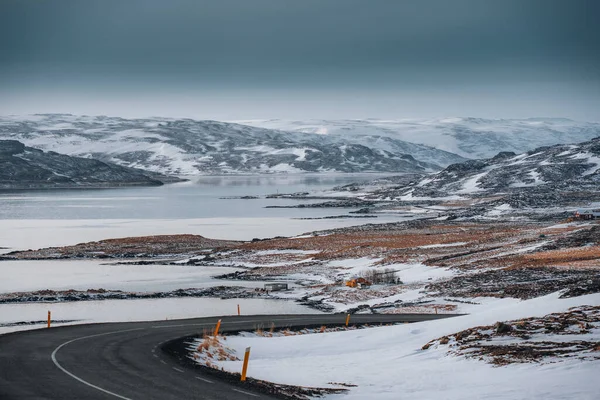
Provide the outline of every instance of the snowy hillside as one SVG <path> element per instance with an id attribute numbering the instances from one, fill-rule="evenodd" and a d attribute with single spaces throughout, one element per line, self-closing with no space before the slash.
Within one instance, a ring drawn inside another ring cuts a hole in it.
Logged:
<path id="1" fill-rule="evenodd" d="M 460 118 L 447 118 L 445 119 L 412 119 L 390 120 L 369 119 L 361 120 L 316 120 L 296 121 L 274 120 L 256 120 L 238 121 L 248 125 L 274 129 L 321 134 L 329 136 L 339 136 L 354 140 L 359 143 L 380 143 L 385 145 L 386 140 L 401 140 L 430 146 L 468 158 L 479 159 L 492 157 L 502 151 L 523 152 L 542 146 L 581 142 L 600 136 L 600 123 L 588 123 L 556 118 L 504 119 Z M 410 153 L 420 160 L 419 153 Z"/>
<path id="2" fill-rule="evenodd" d="M 473 346 L 460 346 L 451 334 L 460 332 L 465 336 L 478 325 L 486 324 L 493 325 L 498 321 L 525 318 L 559 312 L 558 316 L 575 314 L 568 308 L 586 304 L 598 304 L 600 296 L 596 294 L 570 299 L 559 299 L 557 294 L 526 301 L 504 299 L 484 302 L 484 304 L 471 307 L 469 315 L 449 319 L 375 328 L 333 332 L 272 335 L 259 335 L 252 332 L 244 332 L 238 336 L 229 335 L 226 341 L 213 340 L 213 353 L 221 352 L 225 357 L 211 357 L 208 364 L 214 368 L 239 373 L 246 348 L 252 349 L 248 372 L 249 377 L 286 385 L 343 389 L 343 395 L 330 395 L 325 398 L 364 399 L 490 399 L 507 400 L 540 398 L 547 399 L 593 399 L 598 392 L 597 369 L 600 364 L 596 350 L 583 351 L 580 343 L 596 343 L 600 336 L 597 322 L 587 331 L 574 333 L 552 330 L 549 317 L 540 318 L 550 329 L 523 339 L 515 334 L 504 334 L 485 341 L 484 348 L 507 353 L 505 366 L 501 367 L 473 354 Z M 436 345 L 425 350 L 422 346 L 433 337 L 445 335 L 447 345 Z M 202 358 L 203 342 L 200 338 L 189 349 L 199 346 L 193 356 L 197 363 L 206 365 Z M 511 350 L 524 358 L 509 357 Z M 489 329 L 486 336 L 492 336 L 495 330 Z"/>
<path id="3" fill-rule="evenodd" d="M 514 207 L 546 207 L 577 202 L 584 204 L 597 200 L 600 186 L 600 137 L 589 141 L 577 144 L 542 147 L 519 155 L 509 152 L 500 153 L 492 158 L 484 160 L 471 160 L 461 163 L 454 164 L 441 171 L 422 178 L 414 177 L 408 180 L 384 179 L 375 181 L 370 184 L 353 184 L 337 188 L 338 191 L 358 194 L 360 198 L 369 199 L 402 200 L 455 199 L 501 195 L 504 203 Z"/>
<path id="4" fill-rule="evenodd" d="M 520 155 L 512 153 L 501 153 L 489 160 L 474 160 L 452 165 L 440 172 L 420 181 L 415 189 L 416 192 L 434 192 L 446 194 L 466 194 L 480 192 L 496 193 L 516 188 L 548 186 L 559 188 L 563 188 L 574 185 L 598 185 L 600 181 L 600 137 L 590 141 L 574 145 L 559 145 L 539 148 Z"/>
<path id="5" fill-rule="evenodd" d="M 0 140 L 0 189 L 35 189 L 84 187 L 155 186 L 162 185 L 162 178 L 166 178 L 165 181 L 171 181 L 168 177 L 116 165 L 95 160 L 68 156 L 52 152 L 44 152 L 38 149 L 27 147 L 18 141 L 10 140 Z"/>
<path id="6" fill-rule="evenodd" d="M 22 117 L 0 117 L 0 139 L 17 139 L 29 146 L 80 157 L 90 157 L 123 165 L 162 173 L 183 175 L 206 174 L 299 172 L 425 172 L 438 170 L 447 165 L 464 160 L 457 155 L 422 145 L 418 145 L 391 138 L 368 140 L 273 130 L 223 122 L 157 118 L 131 120 L 113 117 L 97 117 L 56 114 L 47 114 Z"/>

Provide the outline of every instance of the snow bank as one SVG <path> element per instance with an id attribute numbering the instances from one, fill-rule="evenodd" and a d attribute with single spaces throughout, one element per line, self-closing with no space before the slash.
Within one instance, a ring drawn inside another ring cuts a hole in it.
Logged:
<path id="1" fill-rule="evenodd" d="M 494 367 L 481 361 L 468 360 L 460 357 L 447 357 L 443 349 L 420 350 L 429 340 L 475 326 L 492 324 L 498 321 L 545 315 L 549 313 L 565 311 L 570 307 L 586 304 L 600 304 L 600 294 L 560 300 L 558 292 L 544 297 L 523 301 L 512 299 L 484 299 L 485 306 L 473 306 L 473 314 L 449 319 L 353 331 L 298 336 L 267 338 L 231 337 L 227 338 L 227 346 L 234 348 L 239 356 L 248 345 L 252 348 L 248 375 L 254 378 L 285 384 L 326 387 L 335 387 L 332 382 L 356 384 L 343 399 L 397 399 L 403 396 L 416 399 L 468 399 L 475 398 L 498 399 L 596 399 L 600 389 L 597 374 L 600 362 L 583 362 L 574 360 L 548 365 L 524 364 Z M 241 361 L 225 361 L 217 364 L 229 371 L 237 372 L 241 371 Z"/>
<path id="2" fill-rule="evenodd" d="M 401 264 L 391 264 L 386 267 L 397 271 L 398 276 L 404 284 L 418 283 L 450 277 L 457 274 L 449 268 L 435 267 L 428 266 L 420 263 L 405 263 Z"/>

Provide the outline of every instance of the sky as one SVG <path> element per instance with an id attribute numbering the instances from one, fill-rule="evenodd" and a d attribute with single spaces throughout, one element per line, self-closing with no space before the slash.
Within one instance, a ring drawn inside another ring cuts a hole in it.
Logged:
<path id="1" fill-rule="evenodd" d="M 600 4 L 599 0 L 138 0 L 0 0 L 0 114 L 65 113 L 133 117 L 156 116 L 204 118 L 222 120 L 278 118 L 295 119 L 422 118 L 460 116 L 495 118 L 561 117 L 600 122 Z"/>

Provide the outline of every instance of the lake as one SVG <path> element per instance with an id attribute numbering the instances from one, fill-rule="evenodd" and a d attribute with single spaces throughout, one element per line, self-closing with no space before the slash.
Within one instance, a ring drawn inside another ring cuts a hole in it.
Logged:
<path id="1" fill-rule="evenodd" d="M 170 184 L 159 187 L 138 187 L 111 189 L 51 190 L 0 192 L 0 220 L 7 219 L 121 219 L 125 218 L 148 219 L 164 219 L 173 218 L 184 219 L 224 217 L 307 217 L 314 217 L 347 213 L 347 210 L 326 210 L 264 209 L 269 205 L 294 205 L 301 201 L 288 199 L 222 199 L 223 197 L 260 196 L 270 194 L 320 191 L 330 189 L 335 186 L 376 178 L 381 175 L 338 175 L 288 175 L 266 176 L 217 176 L 195 177 L 189 182 Z"/>
<path id="2" fill-rule="evenodd" d="M 353 219 L 303 220 L 299 218 L 315 218 L 347 214 L 350 209 L 282 209 L 264 208 L 270 205 L 292 205 L 307 201 L 287 199 L 223 199 L 224 197 L 257 196 L 278 193 L 313 192 L 325 191 L 335 186 L 379 178 L 379 174 L 304 174 L 298 175 L 242 176 L 218 176 L 194 177 L 191 181 L 157 187 L 142 187 L 95 190 L 57 190 L 0 192 L 0 249 L 0 253 L 12 250 L 64 245 L 108 238 L 147 235 L 190 233 L 215 238 L 247 240 L 254 238 L 297 235 L 311 231 L 370 223 L 397 221 L 400 217 L 390 214 L 374 219 Z"/>

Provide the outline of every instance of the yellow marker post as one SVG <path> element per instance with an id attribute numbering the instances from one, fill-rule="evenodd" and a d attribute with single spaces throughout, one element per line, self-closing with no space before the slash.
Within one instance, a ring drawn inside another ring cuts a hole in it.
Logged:
<path id="1" fill-rule="evenodd" d="M 250 353 L 250 347 L 247 347 L 245 351 L 245 354 L 243 364 L 242 372 L 241 377 L 241 382 L 246 381 L 246 377 L 249 359 Z"/>
<path id="2" fill-rule="evenodd" d="M 50 328 L 51 326 L 51 311 L 48 311 L 47 322 L 47 328 Z"/>
<path id="3" fill-rule="evenodd" d="M 220 327 L 221 323 L 221 319 L 220 318 L 217 322 L 217 324 L 215 328 L 214 335 L 216 338 L 218 335 L 218 334 Z"/>
<path id="4" fill-rule="evenodd" d="M 241 314 L 240 310 L 240 306 L 238 303 L 237 308 L 237 312 L 239 317 Z"/>
<path id="5" fill-rule="evenodd" d="M 345 325 L 347 327 L 348 327 L 350 318 L 350 314 L 347 314 Z"/>

